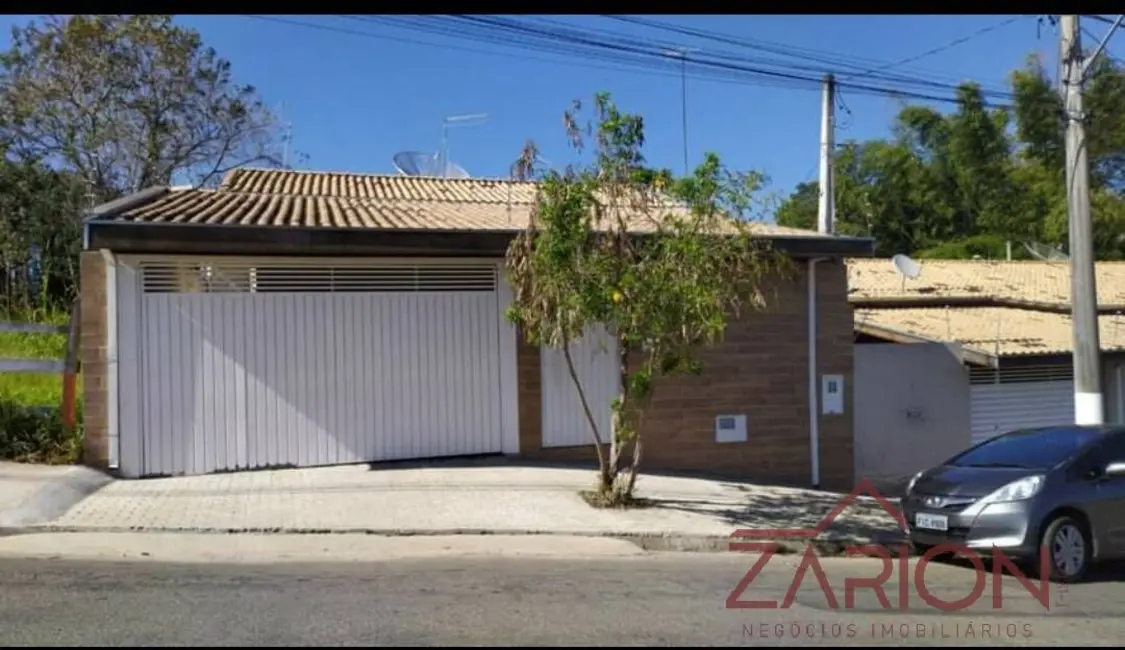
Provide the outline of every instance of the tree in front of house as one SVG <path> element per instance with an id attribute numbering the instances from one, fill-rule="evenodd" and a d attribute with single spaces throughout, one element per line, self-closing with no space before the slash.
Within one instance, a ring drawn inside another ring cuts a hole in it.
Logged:
<path id="1" fill-rule="evenodd" d="M 530 142 L 516 166 L 519 177 L 539 181 L 529 228 L 510 245 L 506 262 L 516 299 L 508 315 L 533 345 L 545 345 L 562 351 L 600 462 L 595 505 L 621 505 L 630 503 L 643 455 L 643 418 L 662 377 L 703 372 L 697 351 L 722 339 L 728 318 L 765 306 L 762 279 L 783 268 L 785 261 L 752 236 L 750 217 L 763 179 L 759 174 L 738 174 L 725 170 L 718 157 L 710 153 L 692 175 L 682 177 L 647 167 L 643 156 L 644 126 L 641 116 L 620 112 L 607 93 L 595 96 L 593 120 L 580 124 L 580 102 L 564 115 L 570 143 L 587 162 L 559 171 L 536 169 L 537 149 Z M 621 390 L 612 403 L 612 431 L 599 431 L 594 412 L 575 370 L 570 346 L 592 328 L 603 327 L 616 339 Z"/>

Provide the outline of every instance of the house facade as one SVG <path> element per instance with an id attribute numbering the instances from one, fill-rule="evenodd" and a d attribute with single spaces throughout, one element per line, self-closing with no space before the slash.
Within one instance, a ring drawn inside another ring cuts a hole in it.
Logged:
<path id="1" fill-rule="evenodd" d="M 904 278 L 889 260 L 849 259 L 849 301 L 855 309 L 857 403 L 857 470 L 860 474 L 906 476 L 981 441 L 1015 428 L 1055 425 L 1074 422 L 1073 344 L 1069 302 L 1070 278 L 1066 261 L 924 260 L 918 278 Z M 1097 273 L 1104 404 L 1107 422 L 1125 421 L 1125 263 L 1098 262 Z"/>
<path id="2" fill-rule="evenodd" d="M 87 221 L 82 266 L 82 335 L 87 463 L 127 477 L 196 474 L 208 472 L 490 454 L 545 460 L 592 459 L 591 438 L 568 375 L 555 350 L 534 348 L 503 316 L 513 294 L 504 277 L 503 255 L 512 237 L 526 228 L 536 188 L 522 182 L 237 169 L 215 190 L 153 188 L 98 208 Z M 646 468 L 724 473 L 745 478 L 850 487 L 852 328 L 844 258 L 870 254 L 872 242 L 763 225 L 755 232 L 796 261 L 794 273 L 767 279 L 768 309 L 731 322 L 724 343 L 705 351 L 705 374 L 660 384 L 643 428 Z M 618 379 L 610 341 L 591 331 L 573 353 L 585 390 L 605 426 Z"/>

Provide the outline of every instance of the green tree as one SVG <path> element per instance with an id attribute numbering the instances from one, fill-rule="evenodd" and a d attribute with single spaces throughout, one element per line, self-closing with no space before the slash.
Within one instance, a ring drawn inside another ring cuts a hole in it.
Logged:
<path id="1" fill-rule="evenodd" d="M 644 133 L 642 117 L 620 112 L 606 93 L 595 96 L 593 121 L 584 127 L 578 123 L 579 102 L 565 116 L 569 140 L 580 154 L 587 153 L 587 140 L 592 138 L 592 160 L 561 172 L 535 170 L 536 146 L 529 143 L 516 167 L 520 177 L 538 179 L 537 196 L 529 228 L 512 243 L 506 262 L 516 297 L 508 316 L 534 345 L 545 345 L 562 350 L 589 425 L 599 460 L 598 502 L 605 505 L 630 503 L 643 449 L 643 416 L 661 377 L 703 371 L 697 352 L 722 338 L 729 315 L 765 306 L 762 278 L 783 268 L 783 261 L 751 236 L 751 218 L 762 175 L 729 173 L 712 153 L 692 175 L 678 179 L 670 171 L 647 168 L 643 157 Z M 570 345 L 592 327 L 605 326 L 617 340 L 622 391 L 612 402 L 612 432 L 600 432 L 573 364 Z M 633 454 L 627 470 L 621 465 L 629 448 Z M 609 440 L 608 458 L 602 447 L 607 433 Z"/>
<path id="2" fill-rule="evenodd" d="M 201 185 L 214 183 L 230 168 L 250 163 L 277 164 L 278 125 L 253 88 L 233 81 L 230 63 L 205 46 L 196 31 L 177 26 L 168 15 L 77 15 L 66 17 L 53 16 L 13 29 L 11 49 L 0 55 L 0 139 L 12 154 L 76 173 L 100 202 L 150 186 L 182 180 Z"/>
<path id="3" fill-rule="evenodd" d="M 81 244 L 81 221 L 79 216 L 85 190 L 81 181 L 72 174 L 51 169 L 39 164 L 14 161 L 0 155 L 0 268 L 4 271 L 1 311 L 24 313 L 33 308 L 68 308 L 75 297 L 78 277 L 77 257 Z"/>

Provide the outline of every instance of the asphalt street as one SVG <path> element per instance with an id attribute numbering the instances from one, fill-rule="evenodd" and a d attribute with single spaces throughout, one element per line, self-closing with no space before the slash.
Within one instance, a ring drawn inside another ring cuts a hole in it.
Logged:
<path id="1" fill-rule="evenodd" d="M 1003 584 L 1004 604 L 993 609 L 991 576 L 979 604 L 957 613 L 942 613 L 913 596 L 910 611 L 886 610 L 875 595 L 859 589 L 851 610 L 844 610 L 844 580 L 880 573 L 874 562 L 850 559 L 823 560 L 823 568 L 839 604 L 833 609 L 810 570 L 790 606 L 773 609 L 727 609 L 727 598 L 757 557 L 749 555 L 684 553 L 592 558 L 435 557 L 347 563 L 207 564 L 0 559 L 0 646 L 83 645 L 309 645 L 313 646 L 430 645 L 998 645 L 1114 645 L 1124 631 L 1125 589 L 1113 574 L 1053 594 L 1052 608 L 1046 610 L 1009 577 Z M 783 601 L 794 575 L 797 557 L 773 558 L 740 598 Z M 940 564 L 926 570 L 925 585 L 937 597 L 952 601 L 967 595 L 975 580 L 971 569 Z M 897 587 L 889 587 L 892 608 L 897 607 Z"/>

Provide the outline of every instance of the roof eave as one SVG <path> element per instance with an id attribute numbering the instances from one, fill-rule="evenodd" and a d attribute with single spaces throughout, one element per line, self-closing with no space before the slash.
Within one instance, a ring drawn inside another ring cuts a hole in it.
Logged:
<path id="1" fill-rule="evenodd" d="M 87 240 L 93 242 L 95 231 L 116 232 L 111 238 L 119 245 L 132 237 L 125 233 L 132 231 L 136 237 L 140 237 L 140 231 L 150 229 L 168 240 L 181 239 L 198 239 L 200 232 L 210 232 L 230 242 L 239 239 L 237 232 L 259 242 L 272 236 L 278 239 L 291 238 L 296 233 L 303 233 L 311 237 L 320 237 L 343 234 L 366 237 L 406 237 L 431 236 L 447 239 L 453 237 L 477 238 L 482 237 L 512 237 L 523 230 L 515 227 L 508 229 L 415 229 L 397 228 L 389 229 L 341 228 L 308 226 L 292 227 L 252 224 L 215 224 L 195 223 L 185 220 L 174 222 L 147 222 L 111 218 L 127 210 L 117 205 L 87 222 Z M 759 237 L 770 242 L 779 250 L 793 257 L 820 256 L 838 258 L 867 254 L 874 249 L 874 241 L 866 238 L 802 236 L 762 233 Z M 155 189 L 147 196 L 132 195 L 134 208 L 163 194 Z M 505 242 L 501 250 L 507 250 Z"/>
<path id="2" fill-rule="evenodd" d="M 890 327 L 868 323 L 856 322 L 853 329 L 866 335 L 896 343 L 912 344 L 919 343 L 927 343 L 944 345 L 960 362 L 993 368 L 999 367 L 999 358 L 982 350 L 966 346 L 957 342 L 945 341 Z"/>
<path id="3" fill-rule="evenodd" d="M 122 213 L 136 208 L 159 199 L 172 190 L 170 186 L 165 185 L 150 187 L 96 206 L 87 211 L 83 220 L 88 223 L 100 220 L 110 222 L 112 218 Z"/>

